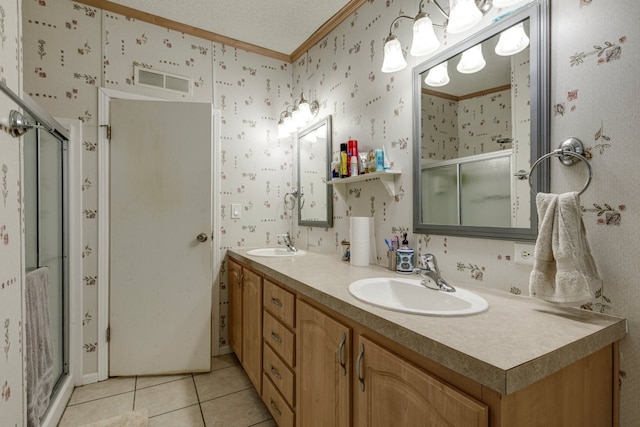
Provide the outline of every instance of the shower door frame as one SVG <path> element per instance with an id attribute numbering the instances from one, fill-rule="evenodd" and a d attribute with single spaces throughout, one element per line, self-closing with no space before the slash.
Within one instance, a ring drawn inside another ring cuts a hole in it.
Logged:
<path id="1" fill-rule="evenodd" d="M 82 193 L 81 185 L 82 181 L 82 124 L 80 120 L 57 118 L 53 119 L 46 115 L 48 122 L 63 126 L 69 131 L 66 139 L 66 157 L 63 161 L 66 168 L 65 175 L 63 205 L 65 225 L 63 229 L 63 238 L 66 245 L 65 255 L 68 261 L 65 271 L 68 283 L 67 296 L 63 304 L 67 304 L 64 314 L 66 318 L 66 329 L 64 335 L 65 352 L 68 365 L 67 373 L 57 380 L 56 388 L 44 417 L 41 421 L 43 427 L 51 427 L 56 426 L 60 419 L 75 387 L 83 384 L 82 377 L 82 332 L 81 328 L 82 320 Z M 38 133 L 46 131 L 38 129 Z M 23 151 L 20 158 L 24 159 Z M 47 113 L 38 112 L 39 115 Z M 36 108 L 30 105 L 32 109 Z"/>

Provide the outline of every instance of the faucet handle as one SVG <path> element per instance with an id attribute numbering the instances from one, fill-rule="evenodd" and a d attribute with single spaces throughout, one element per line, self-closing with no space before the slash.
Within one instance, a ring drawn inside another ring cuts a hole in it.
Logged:
<path id="1" fill-rule="evenodd" d="M 284 244 L 286 245 L 290 243 L 290 237 L 288 232 L 286 233 L 278 234 L 277 236 L 277 240 L 278 244 Z"/>
<path id="2" fill-rule="evenodd" d="M 440 273 L 435 256 L 432 254 L 424 254 L 421 258 L 423 268 L 426 270 L 432 271 L 439 275 Z"/>

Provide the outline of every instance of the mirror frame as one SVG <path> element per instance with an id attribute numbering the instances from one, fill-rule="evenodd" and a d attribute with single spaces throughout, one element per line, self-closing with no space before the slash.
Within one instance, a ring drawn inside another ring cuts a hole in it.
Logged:
<path id="1" fill-rule="evenodd" d="M 331 115 L 328 115 L 327 117 L 299 131 L 298 131 L 296 139 L 298 155 L 298 190 L 297 194 L 298 214 L 298 226 L 324 227 L 328 228 L 333 226 L 333 194 L 331 186 L 328 182 L 331 178 L 332 135 L 332 126 Z M 326 126 L 326 157 L 325 168 L 326 198 L 326 221 L 319 221 L 303 220 L 301 215 L 302 211 L 303 196 L 300 183 L 301 181 L 301 160 L 300 139 L 309 133 L 314 131 L 322 126 Z"/>
<path id="2" fill-rule="evenodd" d="M 549 151 L 549 119 L 550 111 L 549 78 L 550 74 L 549 57 L 549 9 L 547 0 L 535 0 L 535 1 L 499 18 L 496 22 L 446 49 L 413 69 L 413 155 L 414 159 L 413 196 L 413 224 L 415 233 L 522 241 L 532 241 L 536 239 L 538 225 L 535 196 L 531 191 L 530 216 L 531 220 L 529 228 L 447 225 L 422 223 L 421 159 L 420 155 L 421 145 L 421 75 L 430 68 L 463 52 L 467 49 L 490 38 L 508 28 L 528 18 L 530 31 L 530 65 L 531 69 L 530 90 L 531 103 L 530 130 L 531 149 L 530 154 L 530 164 Z M 547 163 L 543 163 L 534 170 L 532 183 L 539 192 L 549 192 L 549 168 Z"/>

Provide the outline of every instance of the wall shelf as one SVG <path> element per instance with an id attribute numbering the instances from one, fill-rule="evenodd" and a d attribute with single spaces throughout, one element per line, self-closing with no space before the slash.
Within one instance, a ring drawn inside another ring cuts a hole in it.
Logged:
<path id="1" fill-rule="evenodd" d="M 400 175 L 402 171 L 396 170 L 387 170 L 385 171 L 373 172 L 346 178 L 334 178 L 327 183 L 333 185 L 336 190 L 344 200 L 347 196 L 346 188 L 347 184 L 350 184 L 363 181 L 370 181 L 377 180 L 381 182 L 389 194 L 393 197 L 396 195 L 395 182 L 396 177 Z"/>

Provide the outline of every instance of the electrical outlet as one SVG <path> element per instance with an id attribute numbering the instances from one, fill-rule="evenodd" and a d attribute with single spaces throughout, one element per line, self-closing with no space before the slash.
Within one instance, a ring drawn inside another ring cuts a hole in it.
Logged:
<path id="1" fill-rule="evenodd" d="M 514 245 L 514 260 L 516 264 L 533 265 L 534 263 L 534 251 L 535 245 L 532 244 L 516 243 Z"/>
<path id="2" fill-rule="evenodd" d="M 237 219 L 241 218 L 241 204 L 237 203 L 232 203 L 231 206 L 231 218 L 233 219 Z"/>

